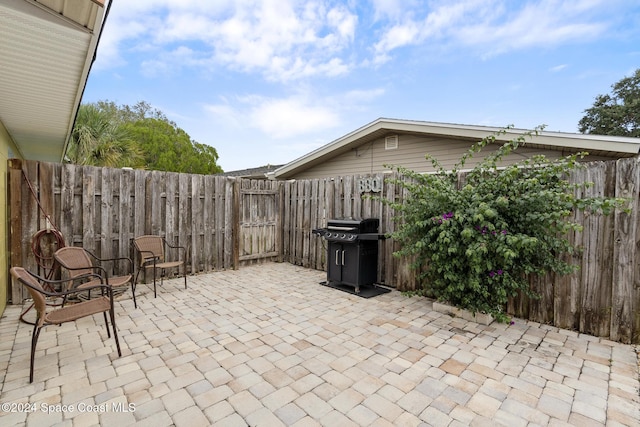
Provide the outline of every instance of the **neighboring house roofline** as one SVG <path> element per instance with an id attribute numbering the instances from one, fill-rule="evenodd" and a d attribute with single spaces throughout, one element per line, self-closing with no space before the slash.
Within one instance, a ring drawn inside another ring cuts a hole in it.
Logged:
<path id="1" fill-rule="evenodd" d="M 267 174 L 283 166 L 284 165 L 274 165 L 268 164 L 263 166 L 252 168 L 223 172 L 215 175 L 248 178 L 265 179 L 267 176 Z"/>
<path id="2" fill-rule="evenodd" d="M 269 179 L 287 178 L 298 172 L 349 150 L 354 147 L 381 137 L 395 133 L 442 136 L 473 141 L 479 141 L 484 138 L 504 130 L 504 134 L 496 135 L 496 142 L 507 141 L 532 130 L 512 128 L 507 129 L 498 127 L 430 122 L 423 121 L 380 118 L 287 164 L 268 174 Z M 640 138 L 567 133 L 563 132 L 552 132 L 543 130 L 539 132 L 529 144 L 557 149 L 573 151 L 601 152 L 620 155 L 627 157 L 640 153 Z"/>

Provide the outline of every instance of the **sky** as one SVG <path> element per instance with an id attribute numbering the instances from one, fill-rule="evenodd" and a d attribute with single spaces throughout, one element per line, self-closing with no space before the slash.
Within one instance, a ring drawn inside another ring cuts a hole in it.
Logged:
<path id="1" fill-rule="evenodd" d="M 82 102 L 110 101 L 131 107 L 142 100 L 165 114 L 196 141 L 215 147 L 219 156 L 218 164 L 227 171 L 288 163 L 382 117 L 396 119 L 530 129 L 543 124 L 548 131 L 578 132 L 578 123 L 598 95 L 610 93 L 612 85 L 640 68 L 640 2 L 634 0 L 201 0 L 114 0 L 107 18 Z"/>

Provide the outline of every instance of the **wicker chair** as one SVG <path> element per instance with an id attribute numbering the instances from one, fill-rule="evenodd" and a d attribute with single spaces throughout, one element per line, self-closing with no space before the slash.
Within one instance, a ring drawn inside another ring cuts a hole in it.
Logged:
<path id="1" fill-rule="evenodd" d="M 116 329 L 112 288 L 102 283 L 97 283 L 89 289 L 99 289 L 103 292 L 101 297 L 55 309 L 47 312 L 46 297 L 63 298 L 79 292 L 77 288 L 59 292 L 45 291 L 43 284 L 52 286 L 69 280 L 48 280 L 28 271 L 21 267 L 11 267 L 10 274 L 27 288 L 34 302 L 37 313 L 37 318 L 34 324 L 31 343 L 30 374 L 30 383 L 33 382 L 34 362 L 36 346 L 41 331 L 44 326 L 55 324 L 56 325 L 77 320 L 94 314 L 103 313 L 107 330 L 107 337 L 111 337 L 107 312 L 109 312 L 112 329 L 118 352 L 118 357 L 122 355 Z M 95 280 L 99 280 L 99 276 L 95 275 Z M 90 287 L 86 287 L 81 291 L 86 291 Z"/>
<path id="2" fill-rule="evenodd" d="M 84 281 L 88 274 L 97 274 L 104 278 L 104 283 L 113 287 L 121 287 L 131 283 L 134 305 L 137 309 L 137 303 L 135 293 L 135 284 L 132 280 L 133 274 L 133 264 L 130 258 L 125 257 L 106 259 L 101 259 L 89 251 L 83 248 L 74 246 L 69 246 L 58 249 L 54 254 L 55 261 L 62 267 L 68 270 L 69 278 L 75 281 L 74 288 L 79 289 L 85 289 L 101 283 L 101 279 L 94 277 L 87 281 Z M 101 265 L 104 263 L 126 261 L 128 274 L 117 276 L 109 276 L 106 269 Z"/>
<path id="3" fill-rule="evenodd" d="M 146 268 L 152 268 L 153 272 L 154 297 L 157 297 L 156 282 L 156 271 L 160 269 L 161 275 L 161 285 L 162 285 L 166 269 L 177 268 L 179 276 L 180 269 L 178 268 L 182 265 L 182 275 L 184 278 L 184 283 L 185 289 L 187 289 L 186 268 L 187 251 L 185 247 L 181 246 L 171 246 L 164 237 L 153 235 L 145 235 L 134 238 L 133 242 L 134 248 L 138 255 L 137 261 L 138 269 L 135 276 L 134 283 L 137 283 L 138 275 L 144 269 L 146 278 Z M 165 252 L 168 249 L 174 255 L 171 261 L 167 261 Z"/>

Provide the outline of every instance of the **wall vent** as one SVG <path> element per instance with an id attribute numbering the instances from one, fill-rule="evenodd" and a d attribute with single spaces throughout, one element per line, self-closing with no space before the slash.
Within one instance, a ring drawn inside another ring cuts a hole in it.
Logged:
<path id="1" fill-rule="evenodd" d="M 398 135 L 393 135 L 391 136 L 387 136 L 385 139 L 385 150 L 393 150 L 398 148 Z"/>

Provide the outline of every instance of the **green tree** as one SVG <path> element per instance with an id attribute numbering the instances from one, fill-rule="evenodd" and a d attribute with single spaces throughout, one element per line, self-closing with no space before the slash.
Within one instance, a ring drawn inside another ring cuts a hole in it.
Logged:
<path id="1" fill-rule="evenodd" d="M 221 168 L 216 164 L 218 157 L 215 148 L 193 141 L 187 133 L 167 120 L 156 118 L 145 118 L 127 124 L 126 127 L 138 144 L 143 152 L 147 169 L 177 172 L 204 174 L 213 174 L 222 172 Z"/>
<path id="2" fill-rule="evenodd" d="M 164 113 L 142 100 L 133 106 L 124 105 L 120 107 L 111 101 L 99 101 L 81 106 L 84 114 L 89 114 L 92 127 L 99 127 L 117 130 L 119 134 L 113 136 L 113 140 L 127 145 L 130 140 L 138 153 L 131 153 L 127 164 L 113 163 L 109 164 L 94 162 L 91 158 L 100 156 L 89 156 L 83 146 L 92 144 L 84 143 L 83 135 L 93 135 L 87 127 L 82 125 L 85 119 L 78 118 L 74 131 L 78 136 L 78 144 L 71 144 L 67 156 L 73 163 L 109 166 L 123 166 L 142 167 L 147 169 L 202 174 L 213 174 L 223 172 L 217 164 L 218 156 L 216 149 L 191 139 L 189 135 L 166 117 Z M 99 155 L 107 157 L 98 150 Z"/>
<path id="3" fill-rule="evenodd" d="M 589 183 L 573 184 L 565 180 L 570 171 L 583 166 L 578 160 L 584 153 L 553 160 L 537 156 L 503 168 L 500 161 L 523 144 L 528 133 L 506 143 L 485 158 L 465 176 L 464 187 L 458 188 L 458 171 L 462 170 L 466 161 L 497 138 L 490 136 L 475 144 L 460 160 L 452 171 L 445 170 L 438 160 L 427 154 L 438 173 L 423 174 L 399 167 L 400 178 L 391 180 L 406 190 L 409 196 L 402 201 L 382 200 L 396 211 L 399 225 L 391 236 L 402 244 L 396 255 L 410 258 L 423 287 L 419 293 L 462 308 L 491 314 L 500 320 L 506 320 L 505 310 L 508 299 L 519 291 L 533 297 L 528 282 L 529 275 L 543 275 L 550 272 L 565 274 L 572 272 L 576 267 L 567 263 L 562 255 L 571 254 L 574 250 L 567 237 L 569 232 L 580 229 L 580 225 L 569 219 L 574 208 L 606 213 L 625 203 L 624 199 L 592 198 L 577 198 L 575 189 Z"/>
<path id="4" fill-rule="evenodd" d="M 640 137 L 640 68 L 630 77 L 625 77 L 612 86 L 612 94 L 598 95 L 592 107 L 584 111 L 585 115 L 579 122 L 579 129 L 580 133 L 608 135 Z"/>
<path id="5" fill-rule="evenodd" d="M 125 105 L 119 106 L 112 101 L 105 100 L 94 103 L 94 105 L 99 109 L 109 113 L 114 119 L 121 123 L 129 123 L 148 118 L 156 118 L 170 123 L 175 126 L 175 123 L 169 121 L 165 114 L 159 110 L 153 107 L 145 101 L 138 101 L 134 106 Z"/>
<path id="6" fill-rule="evenodd" d="M 141 165 L 143 160 L 141 153 L 126 128 L 114 120 L 112 115 L 108 111 L 102 110 L 91 104 L 80 105 L 67 153 L 67 158 L 73 163 L 84 165 L 115 167 L 137 167 Z"/>

